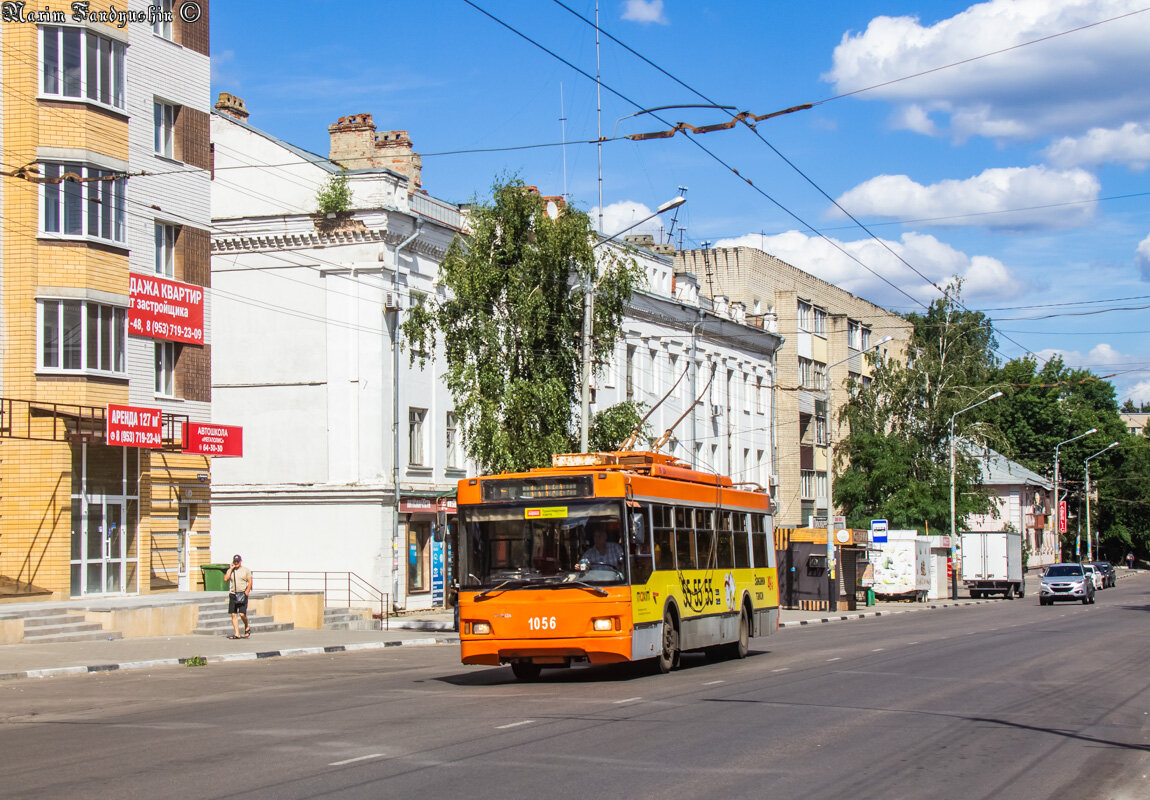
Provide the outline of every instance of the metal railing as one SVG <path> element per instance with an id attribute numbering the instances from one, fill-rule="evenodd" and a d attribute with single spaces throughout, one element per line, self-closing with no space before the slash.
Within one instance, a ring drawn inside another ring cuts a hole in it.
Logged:
<path id="1" fill-rule="evenodd" d="M 389 629 L 388 610 L 389 595 L 371 584 L 354 572 L 307 571 L 289 570 L 253 570 L 253 577 L 258 580 L 258 591 L 319 591 L 323 593 L 325 606 L 346 602 L 347 607 L 364 604 L 378 608 L 378 612 L 373 612 L 373 618 L 382 620 L 385 629 Z"/>

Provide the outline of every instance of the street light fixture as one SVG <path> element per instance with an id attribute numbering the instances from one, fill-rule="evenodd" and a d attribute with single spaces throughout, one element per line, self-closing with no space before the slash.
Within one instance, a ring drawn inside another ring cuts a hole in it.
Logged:
<path id="1" fill-rule="evenodd" d="M 593 262 L 584 282 L 582 338 L 582 374 L 580 430 L 580 452 L 588 453 L 588 435 L 590 412 L 591 346 L 596 268 Z M 651 214 L 593 245 L 592 250 L 606 244 L 621 235 L 667 211 L 676 208 L 686 202 L 686 198 L 680 195 L 662 204 Z"/>
<path id="2" fill-rule="evenodd" d="M 1084 459 L 1085 471 L 1086 511 L 1087 533 L 1087 562 L 1093 562 L 1093 554 L 1091 530 L 1090 501 L 1090 482 L 1089 461 L 1117 446 L 1118 442 L 1114 441 L 1104 449 Z M 1079 547 L 1076 542 L 1076 553 Z"/>
<path id="3" fill-rule="evenodd" d="M 837 580 L 835 566 L 833 488 L 831 386 L 831 369 L 855 358 L 860 358 L 865 353 L 891 341 L 894 337 L 888 335 L 862 350 L 828 366 L 825 375 L 826 382 L 825 397 L 826 429 L 825 435 L 827 471 L 827 531 L 826 552 L 828 583 L 828 611 L 837 611 Z"/>
<path id="4" fill-rule="evenodd" d="M 957 566 L 956 498 L 955 491 L 956 467 L 954 424 L 957 416 L 1003 395 L 1002 391 L 998 391 L 988 397 L 980 401 L 958 411 L 951 415 L 949 427 L 950 499 L 950 516 L 951 528 L 950 545 L 951 599 L 958 599 Z"/>
<path id="5" fill-rule="evenodd" d="M 1055 446 L 1054 473 L 1054 509 L 1056 538 L 1058 539 L 1060 552 L 1061 548 L 1062 522 L 1060 490 L 1060 472 L 1059 451 L 1061 446 L 1078 440 L 1097 432 L 1095 427 L 1080 435 L 1060 442 Z M 1079 557 L 1078 545 L 1076 543 L 1075 559 Z"/>

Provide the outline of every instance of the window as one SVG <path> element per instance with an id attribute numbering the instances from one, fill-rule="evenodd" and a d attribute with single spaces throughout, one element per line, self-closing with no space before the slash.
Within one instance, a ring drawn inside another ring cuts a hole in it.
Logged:
<path id="1" fill-rule="evenodd" d="M 828 387 L 827 378 L 827 365 L 820 362 L 812 362 L 812 376 L 813 382 L 812 387 L 820 390 L 824 390 Z"/>
<path id="2" fill-rule="evenodd" d="M 799 383 L 801 388 L 814 388 L 814 362 L 807 358 L 799 357 Z"/>
<path id="3" fill-rule="evenodd" d="M 458 418 L 454 412 L 447 412 L 445 421 L 446 455 L 446 461 L 445 468 L 450 469 L 460 469 L 462 461 L 458 427 Z"/>
<path id="4" fill-rule="evenodd" d="M 175 382 L 176 344 L 172 342 L 155 342 L 155 393 L 160 396 L 175 397 Z"/>
<path id="5" fill-rule="evenodd" d="M 83 183 L 67 177 L 63 181 L 44 183 L 42 193 L 42 231 L 69 236 L 86 236 L 121 243 L 125 242 L 125 180 L 116 173 L 91 167 L 46 162 L 43 166 L 44 178 L 63 178 L 67 175 L 83 178 Z"/>
<path id="6" fill-rule="evenodd" d="M 761 376 L 756 376 L 755 381 L 755 409 L 756 413 L 761 414 L 765 413 L 764 406 L 764 401 L 763 380 Z"/>
<path id="7" fill-rule="evenodd" d="M 427 413 L 426 409 L 409 408 L 409 466 L 422 466 L 424 462 L 424 421 Z"/>
<path id="8" fill-rule="evenodd" d="M 822 336 L 826 336 L 827 318 L 827 314 L 826 310 L 818 307 L 813 307 L 813 333 Z"/>
<path id="9" fill-rule="evenodd" d="M 152 0 L 151 6 L 158 12 L 153 24 L 155 35 L 170 41 L 173 41 L 173 27 L 172 0 Z"/>
<path id="10" fill-rule="evenodd" d="M 50 370 L 85 371 L 122 374 L 126 372 L 125 356 L 126 312 L 124 308 L 77 301 L 48 300 L 40 302 L 40 368 Z"/>
<path id="11" fill-rule="evenodd" d="M 818 415 L 814 418 L 815 428 L 815 444 L 818 446 L 824 446 L 827 444 L 826 431 L 827 433 L 826 418 L 822 415 Z"/>
<path id="12" fill-rule="evenodd" d="M 635 391 L 635 362 L 636 346 L 627 344 L 626 349 L 625 374 L 625 400 L 631 403 L 634 399 Z"/>
<path id="13" fill-rule="evenodd" d="M 804 301 L 798 301 L 798 329 L 801 331 L 811 331 L 812 321 L 812 305 Z"/>
<path id="14" fill-rule="evenodd" d="M 156 222 L 155 227 L 155 274 L 171 278 L 175 273 L 175 260 L 176 244 L 180 227 Z"/>
<path id="15" fill-rule="evenodd" d="M 178 112 L 178 106 L 158 102 L 154 102 L 154 152 L 158 155 L 171 159 L 175 159 L 174 146 L 176 119 Z"/>
<path id="16" fill-rule="evenodd" d="M 863 326 L 860 330 L 860 350 L 866 350 L 870 348 L 871 330 Z"/>
<path id="17" fill-rule="evenodd" d="M 814 471 L 804 469 L 801 473 L 801 499 L 814 499 L 815 495 L 815 475 Z"/>
<path id="18" fill-rule="evenodd" d="M 847 342 L 848 348 L 855 350 L 860 350 L 860 326 L 858 322 L 853 320 L 848 320 L 847 327 Z"/>
<path id="19" fill-rule="evenodd" d="M 125 108 L 124 89 L 124 44 L 100 36 L 92 31 L 80 28 L 47 26 L 41 29 L 41 94 L 67 98 L 85 99 L 121 109 Z"/>
<path id="20" fill-rule="evenodd" d="M 818 472 L 814 474 L 815 482 L 815 497 L 825 499 L 827 495 L 827 473 L 823 472 Z"/>

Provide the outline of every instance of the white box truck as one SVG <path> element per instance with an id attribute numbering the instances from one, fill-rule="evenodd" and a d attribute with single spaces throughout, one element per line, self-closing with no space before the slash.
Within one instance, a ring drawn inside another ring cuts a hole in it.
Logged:
<path id="1" fill-rule="evenodd" d="M 1004 531 L 988 532 L 962 532 L 961 537 L 962 565 L 962 579 L 972 598 L 979 598 L 998 593 L 1007 599 L 1024 596 L 1025 592 L 1022 564 L 1022 538 L 1020 533 Z"/>

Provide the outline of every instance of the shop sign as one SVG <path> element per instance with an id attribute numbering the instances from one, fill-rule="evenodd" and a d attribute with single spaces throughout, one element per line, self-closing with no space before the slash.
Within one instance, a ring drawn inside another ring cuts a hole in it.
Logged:
<path id="1" fill-rule="evenodd" d="M 207 423 L 189 422 L 184 425 L 183 452 L 191 454 L 219 457 L 241 457 L 243 448 L 242 435 L 242 427 Z"/>
<path id="2" fill-rule="evenodd" d="M 434 513 L 436 509 L 435 504 L 431 498 L 409 498 L 400 500 L 400 513 L 418 513 L 427 514 Z"/>
<path id="3" fill-rule="evenodd" d="M 200 345 L 204 344 L 204 292 L 203 287 L 165 279 L 156 276 L 132 273 L 130 277 L 129 304 L 127 321 L 130 334 L 157 339 Z"/>
<path id="4" fill-rule="evenodd" d="M 162 412 L 158 409 L 108 404 L 106 411 L 106 443 L 111 446 L 124 446 L 146 448 L 160 448 L 162 444 Z"/>

